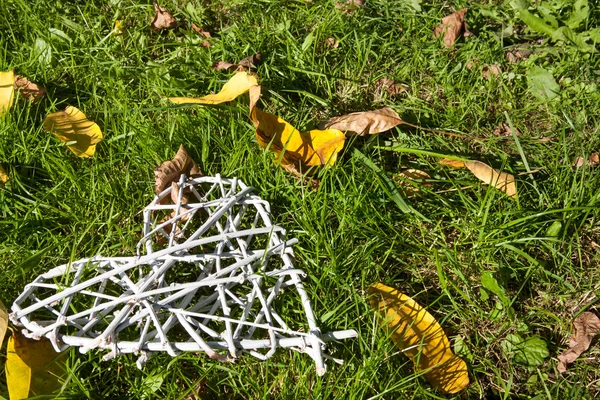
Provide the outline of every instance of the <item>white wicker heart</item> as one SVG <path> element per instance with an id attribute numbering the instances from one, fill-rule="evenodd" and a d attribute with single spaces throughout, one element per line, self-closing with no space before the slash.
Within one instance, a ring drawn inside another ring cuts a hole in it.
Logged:
<path id="1" fill-rule="evenodd" d="M 123 353 L 139 353 L 138 364 L 140 368 L 152 352 L 164 351 L 173 356 L 181 352 L 206 352 L 212 359 L 229 362 L 245 352 L 263 360 L 271 357 L 278 347 L 291 348 L 306 353 L 315 361 L 318 375 L 325 373 L 324 358 L 333 358 L 323 354 L 324 342 L 356 337 L 354 329 L 321 334 L 301 279 L 305 272 L 294 267 L 292 262 L 294 239 L 285 240 L 285 230 L 271 223 L 269 203 L 252 194 L 252 189 L 236 179 L 225 179 L 218 176 L 188 179 L 183 175 L 179 182 L 158 195 L 144 211 L 144 236 L 138 245 L 136 257 L 95 257 L 56 267 L 28 284 L 12 306 L 11 321 L 24 327 L 26 336 L 38 339 L 43 336 L 49 338 L 58 352 L 70 346 L 78 346 L 82 352 L 97 348 L 111 350 L 104 358 L 109 359 Z M 306 317 L 307 327 L 291 328 L 300 325 L 290 316 L 278 311 L 278 296 L 298 296 Z"/>

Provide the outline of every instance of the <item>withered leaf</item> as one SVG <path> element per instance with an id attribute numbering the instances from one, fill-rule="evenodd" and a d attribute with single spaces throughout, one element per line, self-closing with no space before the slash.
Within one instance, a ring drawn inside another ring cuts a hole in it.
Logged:
<path id="1" fill-rule="evenodd" d="M 332 37 L 329 37 L 327 40 L 327 46 L 330 48 L 334 48 L 334 49 L 339 47 L 339 40 L 336 39 Z"/>
<path id="2" fill-rule="evenodd" d="M 485 79 L 488 79 L 492 77 L 496 77 L 500 76 L 501 72 L 501 70 L 500 66 L 495 64 L 490 64 L 492 65 L 488 65 L 484 66 L 482 73 Z"/>
<path id="3" fill-rule="evenodd" d="M 11 70 L 6 72 L 0 72 L 0 116 L 7 114 L 13 103 L 14 99 L 14 72 L 15 71 Z"/>
<path id="4" fill-rule="evenodd" d="M 192 23 L 191 27 L 194 31 L 208 39 L 212 37 L 212 35 L 207 31 L 193 23 Z M 210 47 L 211 45 L 209 41 L 205 40 L 201 43 L 203 47 Z"/>
<path id="5" fill-rule="evenodd" d="M 390 108 L 386 107 L 381 109 L 364 112 L 358 112 L 332 118 L 319 124 L 319 129 L 334 129 L 342 131 L 351 132 L 362 136 L 370 134 L 375 134 L 383 132 L 403 123 L 402 119 L 398 115 L 395 111 Z"/>
<path id="6" fill-rule="evenodd" d="M 432 184 L 424 181 L 432 178 L 428 173 L 417 169 L 407 169 L 397 174 L 394 180 L 397 180 L 403 187 L 404 193 L 408 194 L 420 192 L 418 188 L 415 184 L 419 184 L 426 188 L 432 187 Z"/>
<path id="7" fill-rule="evenodd" d="M 594 164 L 600 164 L 600 155 L 598 153 L 594 153 L 589 156 L 589 160 Z"/>
<path id="8" fill-rule="evenodd" d="M 465 15 L 468 9 L 462 9 L 443 18 L 442 23 L 434 28 L 434 37 L 437 38 L 443 35 L 443 42 L 446 47 L 452 47 L 458 38 L 467 32 L 465 21 Z"/>
<path id="9" fill-rule="evenodd" d="M 585 312 L 578 316 L 573 323 L 575 331 L 569 340 L 569 348 L 559 355 L 558 358 L 559 362 L 557 366 L 559 373 L 565 373 L 567 364 L 573 363 L 580 355 L 588 349 L 594 336 L 600 331 L 600 320 L 593 312 Z"/>
<path id="10" fill-rule="evenodd" d="M 14 83 L 16 90 L 20 92 L 20 94 L 33 103 L 43 97 L 46 93 L 45 88 L 41 87 L 30 81 L 25 77 L 15 75 L 15 79 Z"/>
<path id="11" fill-rule="evenodd" d="M 515 199 L 517 192 L 515 180 L 513 175 L 503 172 L 501 172 L 480 161 L 467 161 L 463 163 L 476 177 L 484 183 L 495 186 L 498 189 L 506 193 L 510 197 Z"/>
<path id="12" fill-rule="evenodd" d="M 449 167 L 457 169 L 464 168 L 465 168 L 465 162 L 461 160 L 457 160 L 448 158 L 445 158 L 439 161 L 440 166 L 441 165 L 449 166 Z"/>
<path id="13" fill-rule="evenodd" d="M 154 0 L 153 5 L 155 10 L 155 14 L 151 23 L 151 28 L 155 30 L 166 30 L 175 28 L 177 26 L 177 22 L 165 8 L 159 6 L 156 0 Z"/>
<path id="14" fill-rule="evenodd" d="M 182 145 L 180 145 L 179 149 L 173 160 L 169 160 L 162 163 L 154 170 L 155 180 L 155 193 L 159 194 L 167 188 L 174 182 L 178 181 L 181 174 L 192 175 L 201 175 L 201 172 L 194 161 L 189 154 L 186 148 Z"/>
<path id="15" fill-rule="evenodd" d="M 243 59 L 238 63 L 233 64 L 228 62 L 222 61 L 217 62 L 212 65 L 211 68 L 217 70 L 224 70 L 235 71 L 233 70 L 242 71 L 249 71 L 256 70 L 257 66 L 262 62 L 262 54 L 258 53 L 247 57 Z"/>
<path id="16" fill-rule="evenodd" d="M 376 89 L 381 93 L 386 92 L 391 97 L 397 96 L 402 93 L 406 93 L 408 90 L 408 85 L 396 82 L 389 78 L 385 77 L 376 81 L 375 84 Z"/>

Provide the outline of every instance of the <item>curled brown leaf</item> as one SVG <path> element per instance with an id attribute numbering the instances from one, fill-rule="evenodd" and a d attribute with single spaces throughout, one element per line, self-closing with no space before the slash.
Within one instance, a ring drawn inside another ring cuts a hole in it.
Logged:
<path id="1" fill-rule="evenodd" d="M 162 163 L 154 170 L 155 180 L 155 193 L 158 194 L 170 186 L 171 186 L 172 182 L 177 182 L 181 174 L 192 175 L 201 175 L 201 172 L 194 161 L 189 154 L 186 148 L 182 144 L 180 147 L 175 157 L 171 160 L 166 161 Z"/>
<path id="2" fill-rule="evenodd" d="M 155 14 L 151 23 L 151 28 L 158 31 L 163 30 L 173 29 L 177 26 L 177 22 L 168 11 L 164 8 L 159 6 L 156 0 L 154 0 L 153 5 L 155 10 Z"/>
<path id="3" fill-rule="evenodd" d="M 585 312 L 578 316 L 573 323 L 575 331 L 569 340 L 569 348 L 559 355 L 558 358 L 559 362 L 557 368 L 560 374 L 566 372 L 567 364 L 573 363 L 580 355 L 588 349 L 594 336 L 600 331 L 600 319 L 593 313 L 589 312 Z"/>
<path id="4" fill-rule="evenodd" d="M 463 35 L 470 35 L 470 32 L 466 29 L 465 16 L 467 9 L 465 8 L 447 16 L 442 19 L 442 23 L 434 28 L 434 37 L 437 38 L 443 35 L 443 42 L 446 47 L 452 47 L 458 38 Z"/>
<path id="5" fill-rule="evenodd" d="M 17 91 L 23 96 L 30 101 L 34 102 L 42 98 L 46 94 L 46 90 L 42 87 L 37 85 L 29 80 L 25 77 L 17 75 L 15 75 L 14 86 Z"/>
<path id="6" fill-rule="evenodd" d="M 212 35 L 207 31 L 193 23 L 192 22 L 191 28 L 196 32 L 207 39 L 212 37 Z M 205 40 L 200 44 L 204 47 L 210 47 L 211 45 L 209 41 Z"/>
<path id="7" fill-rule="evenodd" d="M 377 110 L 362 112 L 358 112 L 332 118 L 319 124 L 319 129 L 334 129 L 342 131 L 349 132 L 363 136 L 370 134 L 377 134 L 388 130 L 400 124 L 404 123 L 397 113 L 390 108 L 386 107 Z"/>
<path id="8" fill-rule="evenodd" d="M 258 53 L 247 57 L 243 59 L 237 63 L 231 63 L 223 61 L 219 61 L 213 64 L 211 68 L 218 71 L 221 70 L 235 71 L 233 70 L 242 71 L 250 71 L 255 70 L 262 61 L 262 54 Z"/>

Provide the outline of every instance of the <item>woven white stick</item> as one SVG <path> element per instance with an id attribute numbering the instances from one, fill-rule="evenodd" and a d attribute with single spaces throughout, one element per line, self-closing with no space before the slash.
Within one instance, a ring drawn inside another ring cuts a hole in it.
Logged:
<path id="1" fill-rule="evenodd" d="M 136 257 L 96 257 L 80 260 L 54 268 L 28 284 L 12 306 L 11 321 L 24 327 L 24 335 L 38 339 L 44 336 L 50 339 L 58 352 L 75 345 L 83 352 L 97 348 L 111 350 L 103 359 L 110 359 L 122 353 L 140 353 L 137 365 L 141 367 L 151 352 L 165 351 L 172 356 L 184 351 L 202 352 L 219 361 L 231 361 L 244 352 L 263 360 L 269 358 L 281 347 L 302 351 L 314 359 L 319 376 L 325 373 L 324 359 L 332 357 L 323 354 L 324 342 L 356 337 L 356 331 L 350 330 L 322 334 L 301 280 L 305 273 L 292 264 L 294 239 L 285 241 L 285 229 L 271 224 L 269 203 L 252 194 L 252 189 L 236 179 L 224 179 L 219 176 L 188 179 L 182 175 L 175 192 L 170 187 L 158 195 L 144 211 L 144 235 L 138 244 Z M 277 308 L 278 298 L 286 292 L 298 296 L 306 318 L 306 326 L 290 319 Z"/>

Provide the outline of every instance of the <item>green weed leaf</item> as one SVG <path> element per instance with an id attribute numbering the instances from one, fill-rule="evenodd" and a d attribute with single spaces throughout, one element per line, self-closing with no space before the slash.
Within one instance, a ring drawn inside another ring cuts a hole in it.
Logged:
<path id="1" fill-rule="evenodd" d="M 504 354 L 509 358 L 513 359 L 516 363 L 527 366 L 538 366 L 542 364 L 545 358 L 549 357 L 549 352 L 546 341 L 538 336 L 534 336 L 524 339 L 519 334 L 509 334 L 501 345 Z"/>
<path id="2" fill-rule="evenodd" d="M 541 67 L 536 66 L 527 71 L 527 78 L 530 90 L 540 101 L 550 101 L 556 99 L 559 95 L 560 91 L 560 87 L 555 80 L 551 72 Z"/>

